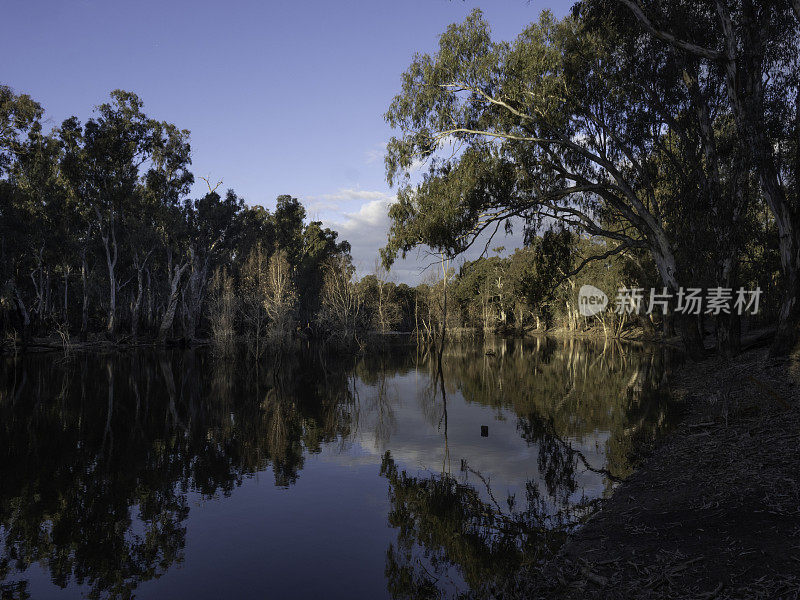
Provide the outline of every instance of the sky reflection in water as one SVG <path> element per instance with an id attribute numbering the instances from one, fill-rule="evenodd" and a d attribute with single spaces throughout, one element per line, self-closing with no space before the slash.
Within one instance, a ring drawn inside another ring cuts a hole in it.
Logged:
<path id="1" fill-rule="evenodd" d="M 559 546 L 564 531 L 590 510 L 591 501 L 611 491 L 612 478 L 629 474 L 637 449 L 667 428 L 673 408 L 660 388 L 674 358 L 662 348 L 573 340 L 534 339 L 451 345 L 444 357 L 444 393 L 432 360 L 411 346 L 392 347 L 350 360 L 309 346 L 274 361 L 220 363 L 203 351 L 140 352 L 61 359 L 53 355 L 6 358 L 0 363 L 0 587 L 4 598 L 221 598 L 325 598 L 440 597 L 470 591 L 480 596 L 484 586 Z"/>

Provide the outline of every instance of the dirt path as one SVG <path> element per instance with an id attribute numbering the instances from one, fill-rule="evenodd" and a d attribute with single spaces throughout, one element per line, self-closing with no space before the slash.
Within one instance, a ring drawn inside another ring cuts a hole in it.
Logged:
<path id="1" fill-rule="evenodd" d="M 520 587 L 510 596 L 537 598 L 800 598 L 800 362 L 768 360 L 765 349 L 748 353 L 729 363 L 714 358 L 685 368 L 672 383 L 676 394 L 685 404 L 685 416 L 678 428 L 663 441 L 632 476 L 621 485 L 603 507 L 541 572 L 520 576 Z"/>

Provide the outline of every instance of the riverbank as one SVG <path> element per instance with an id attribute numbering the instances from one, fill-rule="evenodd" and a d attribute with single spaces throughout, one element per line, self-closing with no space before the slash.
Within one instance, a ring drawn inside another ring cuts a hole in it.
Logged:
<path id="1" fill-rule="evenodd" d="M 195 338 L 191 343 L 182 338 L 171 338 L 163 340 L 147 336 L 142 336 L 136 339 L 129 335 L 121 335 L 114 339 L 98 334 L 93 334 L 87 339 L 51 336 L 43 337 L 33 337 L 24 342 L 20 339 L 10 336 L 0 340 L 0 355 L 7 354 L 49 352 L 105 352 L 135 348 L 174 347 L 202 347 L 214 345 L 210 338 Z M 527 331 L 520 335 L 485 334 L 477 328 L 454 328 L 447 331 L 448 341 L 461 341 L 485 338 L 496 339 L 515 339 L 540 337 L 586 339 L 614 339 L 626 342 L 641 342 L 662 343 L 680 347 L 679 338 L 667 339 L 649 337 L 640 330 L 626 332 L 626 336 L 616 338 L 605 336 L 600 328 L 577 331 L 558 328 L 538 331 Z M 355 347 L 362 348 L 372 343 L 388 340 L 395 341 L 415 341 L 415 333 L 395 331 L 383 333 L 372 331 L 366 334 L 361 345 Z M 298 339 L 313 339 L 305 335 L 298 335 Z M 244 337 L 237 341 L 244 344 Z"/>
<path id="2" fill-rule="evenodd" d="M 151 336 L 144 335 L 134 338 L 129 334 L 121 334 L 114 338 L 98 333 L 92 333 L 85 339 L 67 336 L 61 337 L 53 335 L 32 337 L 24 342 L 17 336 L 10 336 L 0 339 L 0 354 L 25 352 L 74 351 L 105 351 L 138 347 L 180 346 L 187 347 L 199 347 L 212 345 L 212 340 L 207 337 L 198 337 L 189 342 L 183 338 L 172 338 L 161 340 Z M 526 329 L 522 331 L 511 329 L 505 331 L 485 332 L 481 329 L 472 327 L 455 327 L 447 329 L 447 338 L 451 341 L 460 341 L 478 339 L 496 339 L 545 338 L 568 339 L 613 340 L 624 342 L 657 343 L 678 348 L 684 347 L 679 337 L 665 337 L 659 332 L 635 325 L 631 325 L 617 335 L 613 335 L 599 326 L 588 327 L 580 330 L 558 327 L 546 329 Z M 416 339 L 426 340 L 424 334 L 418 338 L 413 331 L 392 331 L 386 332 L 370 331 L 365 333 L 363 341 L 367 343 L 381 340 Z M 712 335 L 706 338 L 706 346 L 713 349 L 715 341 Z M 302 339 L 311 339 L 304 332 L 297 336 Z M 238 341 L 244 341 L 244 337 L 238 337 Z"/>
<path id="3" fill-rule="evenodd" d="M 750 351 L 729 362 L 715 357 L 698 364 L 687 364 L 672 380 L 671 386 L 684 411 L 681 423 L 654 450 L 548 564 L 521 575 L 511 596 L 531 598 L 792 598 L 800 597 L 800 378 L 800 360 L 768 358 L 766 348 Z"/>

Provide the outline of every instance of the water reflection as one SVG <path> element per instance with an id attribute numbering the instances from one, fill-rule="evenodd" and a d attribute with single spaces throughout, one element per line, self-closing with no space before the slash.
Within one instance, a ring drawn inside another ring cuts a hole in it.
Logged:
<path id="1" fill-rule="evenodd" d="M 309 345 L 277 360 L 218 362 L 202 351 L 137 352 L 57 360 L 51 355 L 5 358 L 0 369 L 0 587 L 2 599 L 36 597 L 32 590 L 93 598 L 127 598 L 186 591 L 173 573 L 177 564 L 197 579 L 202 577 L 203 549 L 186 542 L 194 530 L 206 527 L 209 502 L 220 503 L 222 519 L 248 481 L 267 503 L 244 516 L 254 522 L 271 517 L 269 532 L 285 527 L 305 556 L 294 572 L 253 573 L 249 581 L 227 582 L 233 592 L 238 584 L 258 597 L 280 588 L 304 595 L 301 578 L 305 569 L 325 576 L 331 549 L 318 539 L 326 522 L 354 530 L 367 519 L 376 524 L 362 540 L 365 559 L 346 563 L 329 576 L 361 581 L 372 597 L 425 598 L 480 590 L 489 582 L 544 557 L 590 509 L 593 500 L 610 490 L 615 480 L 629 474 L 637 446 L 654 438 L 669 422 L 670 404 L 658 390 L 670 362 L 664 350 L 542 339 L 527 342 L 499 340 L 483 345 L 455 345 L 447 350 L 441 377 L 432 360 L 412 347 L 392 346 L 351 360 Z M 237 559 L 248 565 L 255 547 L 266 562 L 289 550 L 244 533 L 236 541 L 244 547 Z M 266 484 L 285 492 L 296 506 L 310 506 L 302 524 L 282 516 L 278 497 L 267 495 Z M 304 479 L 332 496 L 348 493 L 353 501 L 320 505 L 319 493 L 297 483 Z M 378 484 L 389 492 L 384 498 L 355 507 Z M 383 547 L 380 570 L 371 562 L 370 545 Z M 386 577 L 378 588 L 372 583 L 377 570 Z M 481 426 L 488 427 L 488 437 L 480 437 Z"/>

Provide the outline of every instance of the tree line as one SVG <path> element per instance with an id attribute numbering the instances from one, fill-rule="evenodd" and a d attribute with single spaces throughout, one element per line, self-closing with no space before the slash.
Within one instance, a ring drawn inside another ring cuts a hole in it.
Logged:
<path id="1" fill-rule="evenodd" d="M 255 351 L 302 334 L 351 343 L 373 332 L 410 331 L 427 340 L 444 340 L 448 328 L 519 331 L 557 326 L 572 330 L 595 325 L 616 336 L 630 323 L 680 336 L 690 356 L 702 358 L 707 327 L 716 334 L 716 350 L 728 356 L 740 352 L 743 322 L 736 310 L 710 315 L 681 314 L 674 300 L 684 288 L 761 289 L 761 314 L 743 325 L 775 325 L 772 355 L 783 355 L 797 347 L 800 310 L 800 16 L 795 2 L 714 1 L 661 3 L 635 0 L 583 0 L 562 20 L 545 11 L 510 42 L 495 41 L 480 10 L 446 30 L 435 53 L 415 56 L 384 118 L 400 132 L 386 147 L 387 180 L 397 188 L 397 201 L 390 206 L 388 241 L 372 274 L 357 280 L 348 244 L 319 222 L 308 222 L 300 200 L 281 195 L 273 212 L 247 204 L 231 190 L 223 195 L 209 179 L 205 196 L 189 200 L 191 152 L 188 131 L 147 116 L 137 95 L 117 90 L 84 125 L 73 117 L 45 133 L 42 107 L 31 98 L 0 85 L 0 325 L 9 344 L 41 335 L 119 340 L 212 340 L 225 353 L 244 337 Z M 613 294 L 620 287 L 662 288 L 671 299 L 663 316 L 615 315 L 611 307 L 587 321 L 577 310 L 577 290 L 586 282 Z M 461 255 L 514 220 L 524 222 L 525 245 L 509 256 L 486 252 L 477 260 L 455 264 Z M 395 259 L 420 246 L 431 249 L 435 260 L 418 286 L 393 283 L 388 271 Z"/>
<path id="2" fill-rule="evenodd" d="M 301 201 L 288 195 L 278 196 L 274 213 L 261 206 L 249 206 L 232 190 L 218 192 L 221 182 L 206 181 L 209 190 L 200 198 L 188 198 L 192 177 L 189 132 L 145 115 L 142 101 L 133 93 L 116 90 L 85 124 L 73 116 L 48 132 L 44 130 L 43 108 L 31 98 L 0 85 L 0 320 L 6 339 L 27 341 L 31 336 L 60 334 L 66 338 L 148 339 L 196 341 L 201 333 L 231 334 L 227 327 L 261 338 L 268 322 L 274 329 L 293 331 L 299 323 L 314 324 L 325 305 L 321 298 L 327 272 L 341 268 L 346 276 L 352 275 L 349 244 L 319 221 L 308 221 Z M 225 302 L 236 297 L 236 314 L 224 314 Z"/>
<path id="3" fill-rule="evenodd" d="M 193 182 L 189 132 L 146 115 L 140 97 L 117 89 L 85 124 L 73 116 L 46 132 L 43 107 L 31 98 L 0 85 L 0 320 L 6 345 L 15 346 L 40 336 L 60 336 L 63 343 L 98 339 L 117 342 L 211 340 L 220 354 L 234 353 L 240 340 L 258 357 L 269 346 L 288 342 L 299 333 L 350 344 L 372 333 L 413 332 L 423 341 L 438 340 L 443 327 L 513 332 L 574 324 L 575 305 L 569 302 L 574 281 L 560 282 L 553 274 L 566 272 L 585 241 L 565 231 L 535 236 L 508 258 L 497 256 L 461 264 L 457 274 L 451 264 L 443 273 L 430 271 L 418 286 L 397 285 L 379 260 L 371 274 L 357 279 L 347 243 L 319 221 L 308 221 L 302 202 L 288 195 L 278 197 L 274 211 L 248 204 L 232 190 L 218 191 L 221 184 L 204 178 L 208 191 L 200 198 L 188 197 Z M 444 303 L 449 293 L 452 299 L 449 312 Z"/>

